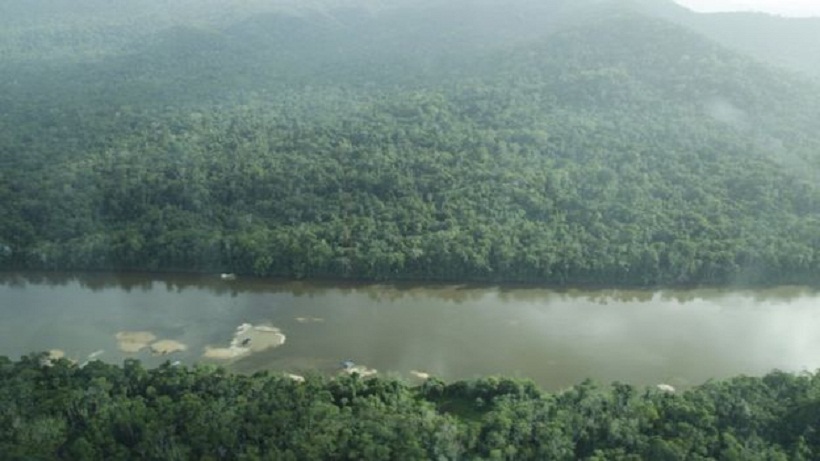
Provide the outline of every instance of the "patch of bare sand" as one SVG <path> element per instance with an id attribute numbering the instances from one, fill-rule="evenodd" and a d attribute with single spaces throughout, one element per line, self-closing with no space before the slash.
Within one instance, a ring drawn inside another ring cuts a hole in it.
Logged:
<path id="1" fill-rule="evenodd" d="M 166 340 L 160 340 L 155 342 L 150 345 L 150 349 L 153 355 L 167 355 L 172 353 L 179 352 L 187 350 L 187 345 L 184 344 L 178 341 L 165 339 Z"/>
<path id="2" fill-rule="evenodd" d="M 410 374 L 417 378 L 425 380 L 429 379 L 431 376 L 429 373 L 421 371 L 416 370 L 412 370 L 411 369 Z"/>
<path id="3" fill-rule="evenodd" d="M 365 366 L 359 365 L 354 365 L 343 370 L 342 373 L 346 373 L 351 375 L 356 374 L 363 378 L 373 376 L 379 372 L 375 369 L 371 369 Z"/>
<path id="4" fill-rule="evenodd" d="M 40 362 L 42 366 L 52 366 L 54 361 L 58 360 L 65 357 L 65 351 L 58 349 L 52 349 L 47 352 L 47 355 L 42 358 Z"/>
<path id="5" fill-rule="evenodd" d="M 228 360 L 280 346 L 285 342 L 286 336 L 277 328 L 271 326 L 261 325 L 253 325 L 246 323 L 238 327 L 228 347 L 213 347 L 207 346 L 203 355 L 206 358 L 221 360 Z"/>
<path id="6" fill-rule="evenodd" d="M 118 346 L 121 351 L 128 353 L 136 353 L 149 346 L 152 342 L 156 340 L 156 336 L 152 333 L 147 331 L 134 331 L 132 332 L 126 331 L 117 332 L 115 336 L 118 342 Z"/>
<path id="7" fill-rule="evenodd" d="M 63 350 L 59 349 L 52 349 L 48 351 L 48 359 L 51 360 L 57 360 L 65 357 L 65 353 Z"/>

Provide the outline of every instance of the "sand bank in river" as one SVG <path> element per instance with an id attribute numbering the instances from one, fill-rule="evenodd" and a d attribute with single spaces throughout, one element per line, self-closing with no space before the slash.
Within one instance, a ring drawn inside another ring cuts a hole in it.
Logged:
<path id="1" fill-rule="evenodd" d="M 136 353 L 148 347 L 153 355 L 165 355 L 186 350 L 188 346 L 180 342 L 168 339 L 158 340 L 153 333 L 146 331 L 136 331 L 132 332 L 122 331 L 115 335 L 120 350 L 127 353 Z"/>
<path id="2" fill-rule="evenodd" d="M 57 360 L 65 357 L 65 353 L 63 350 L 57 349 L 53 349 L 48 351 L 48 359 L 51 360 Z"/>
<path id="3" fill-rule="evenodd" d="M 155 342 L 150 345 L 150 349 L 153 355 L 167 355 L 173 353 L 187 350 L 187 345 L 175 340 L 169 340 L 160 340 Z"/>
<path id="4" fill-rule="evenodd" d="M 46 366 L 52 366 L 54 361 L 65 358 L 65 351 L 58 349 L 53 349 L 48 351 L 46 356 L 41 359 L 41 365 Z"/>
<path id="5" fill-rule="evenodd" d="M 136 353 L 149 346 L 152 342 L 156 340 L 156 336 L 152 333 L 147 331 L 134 331 L 136 332 L 120 331 L 115 336 L 118 342 L 118 346 L 121 351 L 128 353 Z"/>
<path id="6" fill-rule="evenodd" d="M 371 369 L 361 365 L 353 365 L 343 370 L 342 373 L 352 374 L 356 374 L 363 378 L 373 376 L 379 372 L 375 369 Z"/>
<path id="7" fill-rule="evenodd" d="M 426 380 L 430 378 L 432 376 L 428 373 L 424 372 L 415 370 L 411 370 L 410 373 L 413 376 L 420 379 Z"/>
<path id="8" fill-rule="evenodd" d="M 203 356 L 207 358 L 222 360 L 228 360 L 280 346 L 285 342 L 286 337 L 279 329 L 271 326 L 261 325 L 253 325 L 245 323 L 238 327 L 228 347 L 215 348 L 210 346 L 206 347 Z"/>

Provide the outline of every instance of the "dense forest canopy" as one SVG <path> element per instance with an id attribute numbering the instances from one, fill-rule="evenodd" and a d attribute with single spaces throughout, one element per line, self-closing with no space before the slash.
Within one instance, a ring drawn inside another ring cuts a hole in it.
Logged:
<path id="1" fill-rule="evenodd" d="M 132 359 L 119 366 L 94 361 L 81 368 L 64 359 L 49 361 L 45 354 L 26 356 L 16 362 L 0 356 L 0 452 L 8 459 L 407 459 L 418 459 L 685 460 L 808 460 L 820 457 L 820 441 L 817 434 L 820 374 L 797 375 L 775 372 L 761 378 L 742 377 L 709 383 L 681 392 L 655 388 L 642 389 L 619 383 L 604 387 L 588 381 L 553 395 L 541 391 L 530 382 L 500 378 L 446 384 L 432 378 L 416 388 L 389 378 L 364 379 L 355 374 L 334 379 L 310 376 L 303 381 L 264 372 L 251 376 L 233 375 L 212 367 L 189 368 L 167 364 L 148 370 Z"/>
<path id="2" fill-rule="evenodd" d="M 680 19 L 698 17 L 667 2 L 471 2 L 469 7 L 457 2 L 117 2 L 4 1 L 0 17 L 0 268 L 213 271 L 283 277 L 498 281 L 568 284 L 634 285 L 816 283 L 820 268 L 820 87 L 808 77 L 723 40 Z"/>

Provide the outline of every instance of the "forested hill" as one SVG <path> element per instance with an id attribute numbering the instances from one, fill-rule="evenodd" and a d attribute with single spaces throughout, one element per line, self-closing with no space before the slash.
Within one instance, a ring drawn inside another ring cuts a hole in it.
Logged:
<path id="1" fill-rule="evenodd" d="M 123 18 L 104 16 L 51 32 L 76 48 L 54 47 L 48 22 L 32 16 L 5 31 L 0 46 L 9 58 L 0 64 L 0 165 L 0 263 L 3 268 L 214 271 L 287 277 L 488 281 L 620 285 L 816 283 L 820 270 L 820 91 L 816 85 L 730 50 L 689 29 L 627 7 L 558 1 L 504 8 L 487 1 L 468 13 L 435 1 L 396 9 L 375 2 L 368 8 L 283 9 L 242 15 L 240 10 L 181 10 L 196 20 L 163 25 L 161 13 L 127 23 L 126 41 L 96 41 Z"/>

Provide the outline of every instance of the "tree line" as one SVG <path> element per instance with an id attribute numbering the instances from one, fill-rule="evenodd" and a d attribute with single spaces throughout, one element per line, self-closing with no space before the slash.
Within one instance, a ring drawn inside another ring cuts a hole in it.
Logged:
<path id="1" fill-rule="evenodd" d="M 558 393 L 545 393 L 528 381 L 500 378 L 444 383 L 432 377 L 418 387 L 388 378 L 308 376 L 303 382 L 265 371 L 250 376 L 231 374 L 219 368 L 201 365 L 192 368 L 167 364 L 147 370 L 137 360 L 127 360 L 120 366 L 95 361 L 81 367 L 64 359 L 49 360 L 46 354 L 32 354 L 15 361 L 0 356 L 0 451 L 9 459 L 485 459 L 645 459 L 810 460 L 820 455 L 820 439 L 816 433 L 820 375 L 774 372 L 760 378 L 740 377 L 674 392 L 615 383 L 605 386 L 586 381 Z"/>

